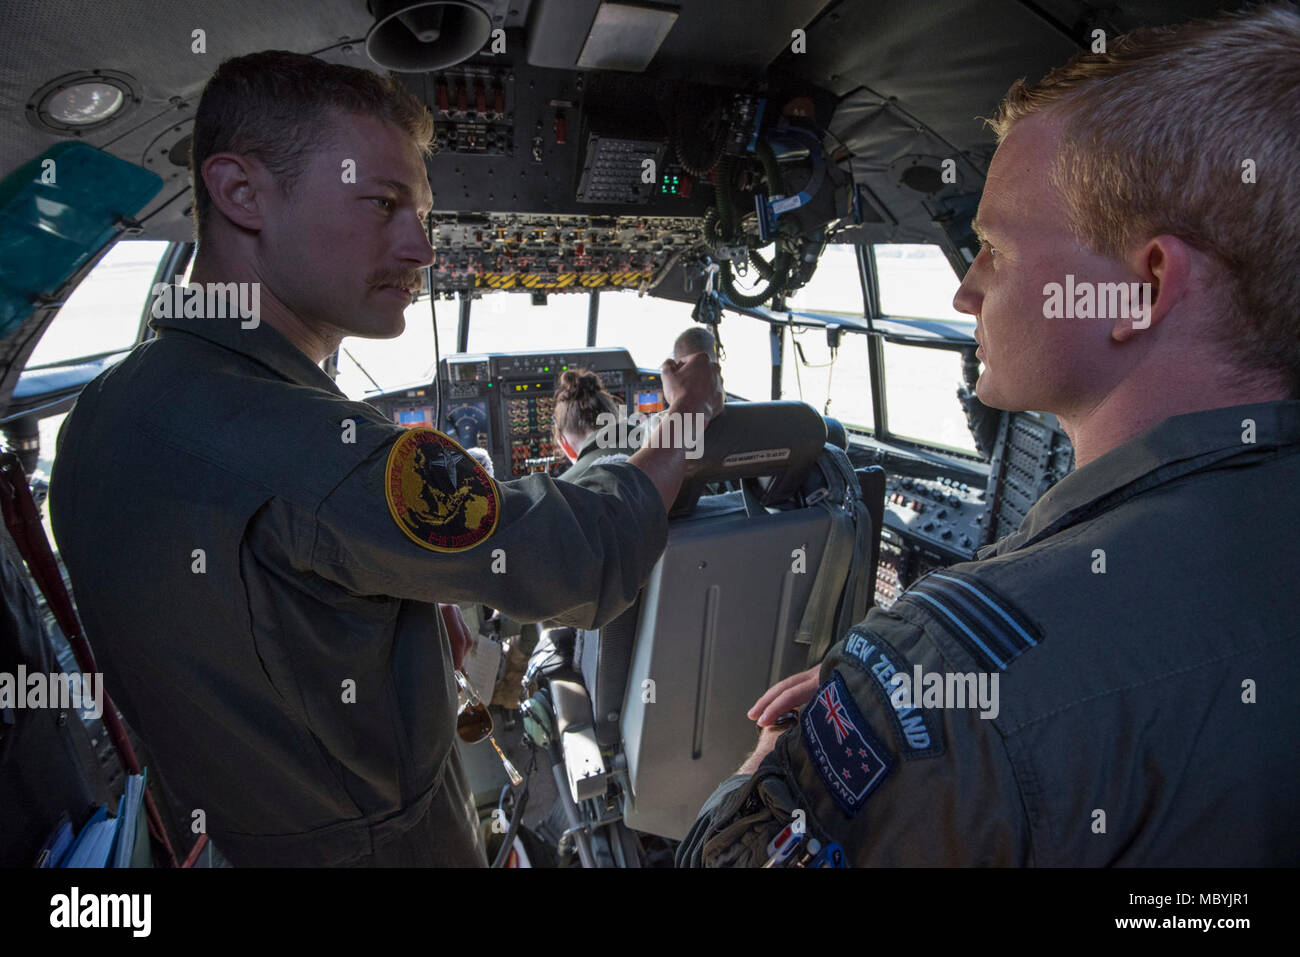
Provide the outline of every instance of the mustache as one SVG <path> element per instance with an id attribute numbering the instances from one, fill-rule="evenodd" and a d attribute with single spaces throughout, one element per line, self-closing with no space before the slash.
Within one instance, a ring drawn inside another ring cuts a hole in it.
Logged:
<path id="1" fill-rule="evenodd" d="M 371 275 L 368 280 L 368 284 L 375 288 L 390 286 L 394 286 L 417 291 L 422 287 L 423 270 L 416 269 L 414 270 L 382 271 Z"/>

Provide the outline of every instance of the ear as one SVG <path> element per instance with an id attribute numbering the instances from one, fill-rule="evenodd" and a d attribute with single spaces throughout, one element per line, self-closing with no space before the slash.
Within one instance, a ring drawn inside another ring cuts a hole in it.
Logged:
<path id="1" fill-rule="evenodd" d="M 1195 264 L 1194 257 L 1200 255 L 1182 239 L 1169 235 L 1161 235 L 1152 238 L 1128 258 L 1128 264 L 1138 276 L 1137 288 L 1140 294 L 1135 301 L 1130 297 L 1130 316 L 1116 317 L 1110 338 L 1118 342 L 1123 342 L 1158 325 L 1188 293 Z"/>
<path id="2" fill-rule="evenodd" d="M 231 152 L 212 154 L 205 160 L 200 169 L 213 204 L 228 220 L 245 229 L 259 232 L 264 226 L 264 203 L 267 190 L 274 188 L 274 181 L 267 169 L 254 157 Z"/>

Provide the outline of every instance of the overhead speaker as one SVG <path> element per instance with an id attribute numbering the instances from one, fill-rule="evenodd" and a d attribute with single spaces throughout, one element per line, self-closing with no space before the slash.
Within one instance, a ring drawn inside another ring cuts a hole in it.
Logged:
<path id="1" fill-rule="evenodd" d="M 366 51 L 371 60 L 381 67 L 396 72 L 423 72 L 440 70 L 461 62 L 476 54 L 486 45 L 491 33 L 491 18 L 479 5 L 462 0 L 370 0 L 369 6 L 376 20 L 366 37 Z"/>
<path id="2" fill-rule="evenodd" d="M 945 184 L 940 170 L 930 166 L 918 164 L 907 168 L 902 172 L 901 177 L 902 182 L 912 189 L 931 196 L 943 189 Z"/>

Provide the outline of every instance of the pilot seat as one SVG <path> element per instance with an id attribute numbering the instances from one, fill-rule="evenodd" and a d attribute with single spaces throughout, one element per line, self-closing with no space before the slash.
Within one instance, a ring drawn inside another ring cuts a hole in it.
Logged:
<path id="1" fill-rule="evenodd" d="M 862 619 L 872 601 L 884 488 L 882 469 L 853 470 L 842 446 L 844 431 L 829 419 L 837 444 L 827 443 L 828 422 L 803 402 L 730 403 L 705 431 L 700 458 L 688 462 L 687 478 L 671 512 L 668 544 L 635 605 L 598 630 L 552 629 L 537 648 L 534 672 L 549 676 L 558 743 L 573 810 L 588 799 L 605 797 L 615 779 L 621 785 L 623 822 L 632 829 L 679 841 L 709 795 L 752 752 L 758 737 L 746 710 L 772 684 L 817 662 L 850 625 Z"/>

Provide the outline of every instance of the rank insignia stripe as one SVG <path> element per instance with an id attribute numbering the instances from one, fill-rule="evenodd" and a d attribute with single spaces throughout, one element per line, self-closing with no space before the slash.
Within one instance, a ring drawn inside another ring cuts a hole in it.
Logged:
<path id="1" fill-rule="evenodd" d="M 856 625 L 845 638 L 841 659 L 853 665 L 867 676 L 869 685 L 877 695 L 882 707 L 891 717 L 900 752 L 905 760 L 934 757 L 945 753 L 941 720 L 932 710 L 911 705 L 901 706 L 895 704 L 893 697 L 900 674 L 910 676 L 913 672 L 913 665 L 882 637 Z"/>
<path id="2" fill-rule="evenodd" d="M 870 794 L 884 779 L 893 765 L 889 753 L 873 733 L 855 703 L 840 672 L 835 670 L 830 680 L 822 685 L 813 699 L 803 710 L 801 717 L 802 738 L 810 760 L 828 791 L 845 814 L 851 817 L 856 816 Z"/>
<path id="3" fill-rule="evenodd" d="M 415 428 L 398 437 L 389 453 L 385 469 L 385 497 L 394 521 L 407 537 L 422 547 L 443 553 L 459 552 L 472 548 L 490 537 L 496 529 L 501 507 L 498 489 L 490 476 L 459 444 L 441 432 L 427 428 Z"/>
<path id="4" fill-rule="evenodd" d="M 988 671 L 1004 671 L 1012 661 L 1041 642 L 1041 634 L 1033 624 L 1011 604 L 986 585 L 967 575 L 944 569 L 929 574 L 909 588 L 898 600 L 926 612 L 930 618 L 942 622 L 946 632 L 962 645 L 982 669 Z"/>

